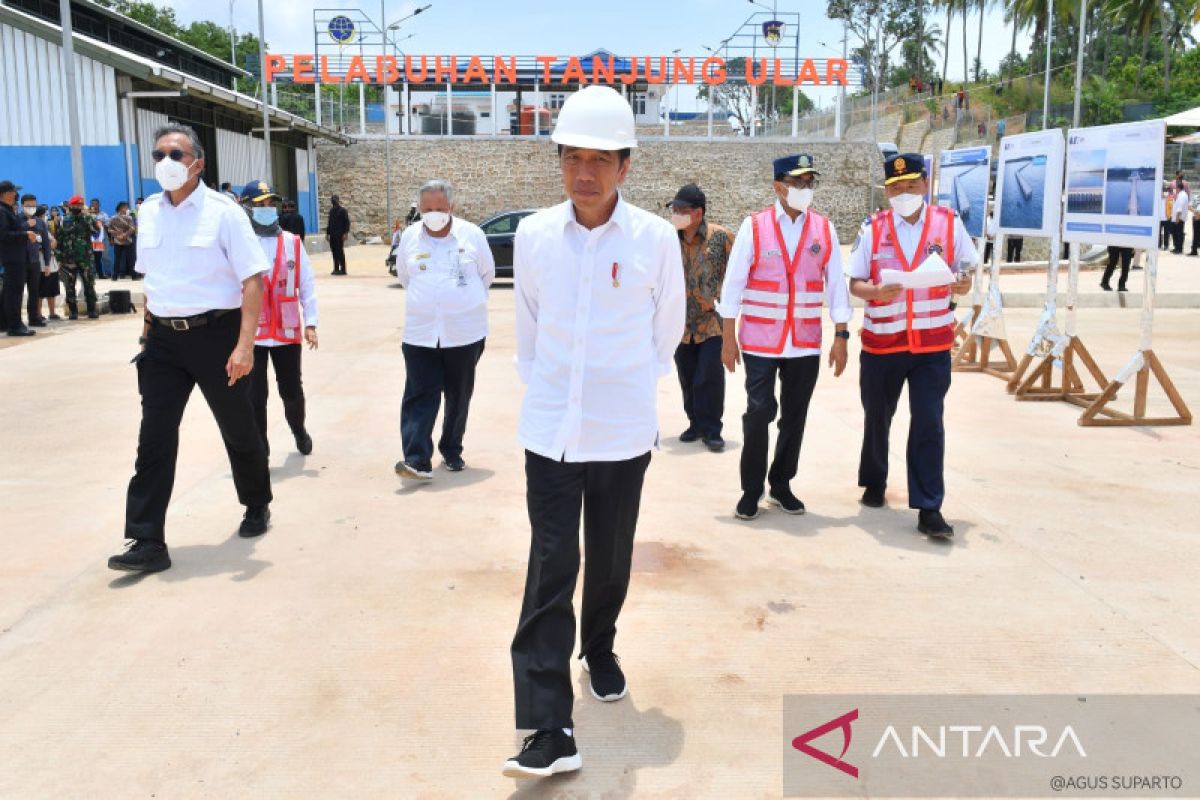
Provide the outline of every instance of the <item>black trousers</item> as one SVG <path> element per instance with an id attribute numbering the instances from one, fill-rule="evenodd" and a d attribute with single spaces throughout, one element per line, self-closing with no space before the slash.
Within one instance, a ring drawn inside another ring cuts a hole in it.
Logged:
<path id="1" fill-rule="evenodd" d="M 985 241 L 985 246 L 983 258 L 983 264 L 986 265 L 990 264 L 994 247 L 994 241 Z"/>
<path id="2" fill-rule="evenodd" d="M 293 434 L 297 435 L 305 430 L 305 401 L 301 376 L 302 344 L 272 346 L 258 346 L 254 347 L 255 365 L 250 377 L 256 424 L 267 452 L 270 451 L 267 433 L 267 407 L 269 395 L 268 361 L 273 365 L 279 394 L 283 402 L 285 418 Z"/>
<path id="3" fill-rule="evenodd" d="M 5 261 L 4 266 L 4 276 L 3 289 L 0 295 L 0 302 L 3 308 L 3 321 L 8 330 L 17 330 L 23 327 L 21 315 L 23 291 L 26 285 L 27 264 L 23 261 Z"/>
<path id="4" fill-rule="evenodd" d="M 175 477 L 180 422 L 193 388 L 198 386 L 218 425 L 228 455 L 239 502 L 247 506 L 266 505 L 272 498 L 266 452 L 254 416 L 249 378 L 243 378 L 230 388 L 224 367 L 238 339 L 241 313 L 235 309 L 204 326 L 186 331 L 174 331 L 157 324 L 151 326 L 147 344 L 137 364 L 139 389 L 142 400 L 142 415 L 134 474 L 127 491 L 126 538 L 164 541 L 165 519 Z"/>
<path id="5" fill-rule="evenodd" d="M 1184 222 L 1181 220 L 1171 222 L 1172 252 L 1179 254 L 1183 252 L 1184 234 Z"/>
<path id="6" fill-rule="evenodd" d="M 1101 281 L 1101 286 L 1108 286 L 1119 261 L 1121 270 L 1119 281 L 1119 288 L 1123 290 L 1126 286 L 1133 255 L 1133 248 L 1111 246 L 1107 247 L 1107 265 Z"/>
<path id="7" fill-rule="evenodd" d="M 113 273 L 114 278 L 125 276 L 131 277 L 133 274 L 133 268 L 135 260 L 135 247 L 132 243 L 125 245 L 113 245 L 114 258 Z"/>
<path id="8" fill-rule="evenodd" d="M 333 263 L 333 271 L 336 273 L 345 274 L 346 270 L 346 260 L 344 246 L 344 242 L 340 235 L 329 237 L 329 242 Z"/>
<path id="9" fill-rule="evenodd" d="M 468 345 L 448 348 L 415 346 L 406 343 L 402 345 L 406 371 L 406 377 L 401 413 L 401 433 L 405 462 L 426 466 L 431 462 L 433 453 L 432 435 L 443 394 L 446 398 L 442 433 L 437 450 L 447 459 L 461 457 L 470 403 L 473 394 L 476 367 L 484 351 L 486 339 Z"/>
<path id="10" fill-rule="evenodd" d="M 864 435 L 859 468 L 859 486 L 883 489 L 887 486 L 890 425 L 903 387 L 907 382 L 911 418 L 906 452 L 909 504 L 913 509 L 940 510 L 944 497 L 943 471 L 945 444 L 943 417 L 944 398 L 951 383 L 951 359 L 948 351 L 918 354 L 904 352 L 881 355 L 862 352 L 860 358 L 860 393 L 865 416 Z"/>
<path id="11" fill-rule="evenodd" d="M 31 322 L 40 319 L 40 308 L 41 302 L 40 291 L 42 279 L 42 265 L 40 261 L 27 263 L 25 277 L 27 321 Z"/>
<path id="12" fill-rule="evenodd" d="M 689 421 L 689 428 L 704 437 L 720 436 L 722 430 L 725 392 L 725 373 L 721 360 L 722 337 L 716 336 L 696 344 L 681 344 L 677 349 L 674 358 L 682 391 L 684 409 Z"/>
<path id="13" fill-rule="evenodd" d="M 1190 255 L 1200 255 L 1200 217 L 1193 217 L 1192 222 L 1192 241 Z"/>
<path id="14" fill-rule="evenodd" d="M 796 474 L 809 405 L 819 373 L 820 356 L 815 355 L 796 358 L 772 358 L 743 353 L 746 374 L 747 410 L 743 417 L 744 443 L 740 459 L 741 489 L 745 493 L 762 495 L 765 478 L 771 488 L 786 488 Z M 773 461 L 768 472 L 769 427 L 779 412 L 778 434 Z M 776 374 L 780 384 L 779 403 L 775 396 Z"/>
<path id="15" fill-rule="evenodd" d="M 644 475 L 651 459 L 650 452 L 626 461 L 574 463 L 554 460 L 526 451 L 527 504 L 532 534 L 524 597 L 517 630 L 511 645 L 517 729 L 572 727 L 573 691 L 570 672 L 571 651 L 575 641 L 575 617 L 572 602 L 580 565 L 579 529 L 582 514 L 584 547 L 584 581 L 580 625 L 580 656 L 613 651 L 616 625 L 629 585 L 634 536 L 639 514 Z"/>
<path id="16" fill-rule="evenodd" d="M 1170 220 L 1162 220 L 1160 223 L 1159 249 L 1168 249 L 1170 244 L 1172 224 Z"/>
<path id="17" fill-rule="evenodd" d="M 1009 237 L 1005 239 L 1006 245 L 1006 263 L 1020 263 L 1021 257 L 1023 246 L 1023 237 Z"/>

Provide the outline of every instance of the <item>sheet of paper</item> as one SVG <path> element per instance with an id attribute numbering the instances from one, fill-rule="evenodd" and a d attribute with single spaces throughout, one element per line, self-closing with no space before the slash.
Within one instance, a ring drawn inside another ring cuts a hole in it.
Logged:
<path id="1" fill-rule="evenodd" d="M 937 253 L 929 255 L 915 270 L 910 271 L 883 269 L 880 273 L 881 284 L 898 284 L 907 289 L 917 289 L 948 285 L 955 282 L 955 277 L 947 264 Z"/>

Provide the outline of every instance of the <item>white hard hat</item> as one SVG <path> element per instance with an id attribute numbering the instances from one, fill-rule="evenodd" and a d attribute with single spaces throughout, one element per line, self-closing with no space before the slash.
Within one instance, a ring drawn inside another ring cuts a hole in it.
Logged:
<path id="1" fill-rule="evenodd" d="M 556 144 L 581 148 L 611 151 L 637 147 L 634 117 L 631 106 L 616 90 L 606 86 L 590 85 L 569 96 L 560 111 L 551 139 Z"/>

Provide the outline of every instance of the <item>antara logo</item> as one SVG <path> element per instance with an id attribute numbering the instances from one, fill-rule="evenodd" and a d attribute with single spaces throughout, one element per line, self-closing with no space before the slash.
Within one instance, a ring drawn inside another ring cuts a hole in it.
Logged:
<path id="1" fill-rule="evenodd" d="M 940 758 L 955 757 L 960 753 L 963 758 L 985 758 L 989 753 L 1010 758 L 1028 755 L 1044 758 L 1055 758 L 1067 747 L 1080 757 L 1088 757 L 1079 738 L 1070 725 L 1065 726 L 1055 740 L 1044 726 L 1017 724 L 1009 731 L 994 725 L 949 725 L 928 729 L 913 725 L 906 742 L 893 724 L 886 727 L 871 755 L 873 760 L 890 747 L 902 758 L 918 758 L 924 756 Z M 859 710 L 855 709 L 806 732 L 791 740 L 793 748 L 856 779 L 859 775 L 859 768 L 844 759 L 852 740 L 852 723 L 859 718 Z M 841 731 L 844 744 L 837 756 L 813 746 L 810 742 L 836 730 Z"/>
<path id="2" fill-rule="evenodd" d="M 858 708 L 847 713 L 796 737 L 792 742 L 792 746 L 799 751 L 847 774 L 856 779 L 859 773 L 857 767 L 843 760 L 851 743 L 852 735 L 851 722 L 858 720 Z M 843 747 L 840 754 L 836 757 L 813 747 L 808 743 L 836 729 L 841 729 L 843 736 Z"/>

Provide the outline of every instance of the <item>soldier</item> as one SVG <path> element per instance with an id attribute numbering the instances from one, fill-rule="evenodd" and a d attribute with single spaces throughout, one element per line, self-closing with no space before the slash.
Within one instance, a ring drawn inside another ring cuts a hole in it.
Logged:
<path id="1" fill-rule="evenodd" d="M 64 218 L 58 238 L 57 256 L 60 267 L 60 275 L 65 285 L 67 310 L 71 320 L 78 320 L 76 292 L 76 280 L 82 279 L 88 319 L 98 319 L 97 298 L 95 288 L 94 261 L 92 246 L 92 234 L 102 225 L 97 219 L 84 211 L 84 198 L 79 195 L 73 195 L 68 202 L 69 214 Z"/>

